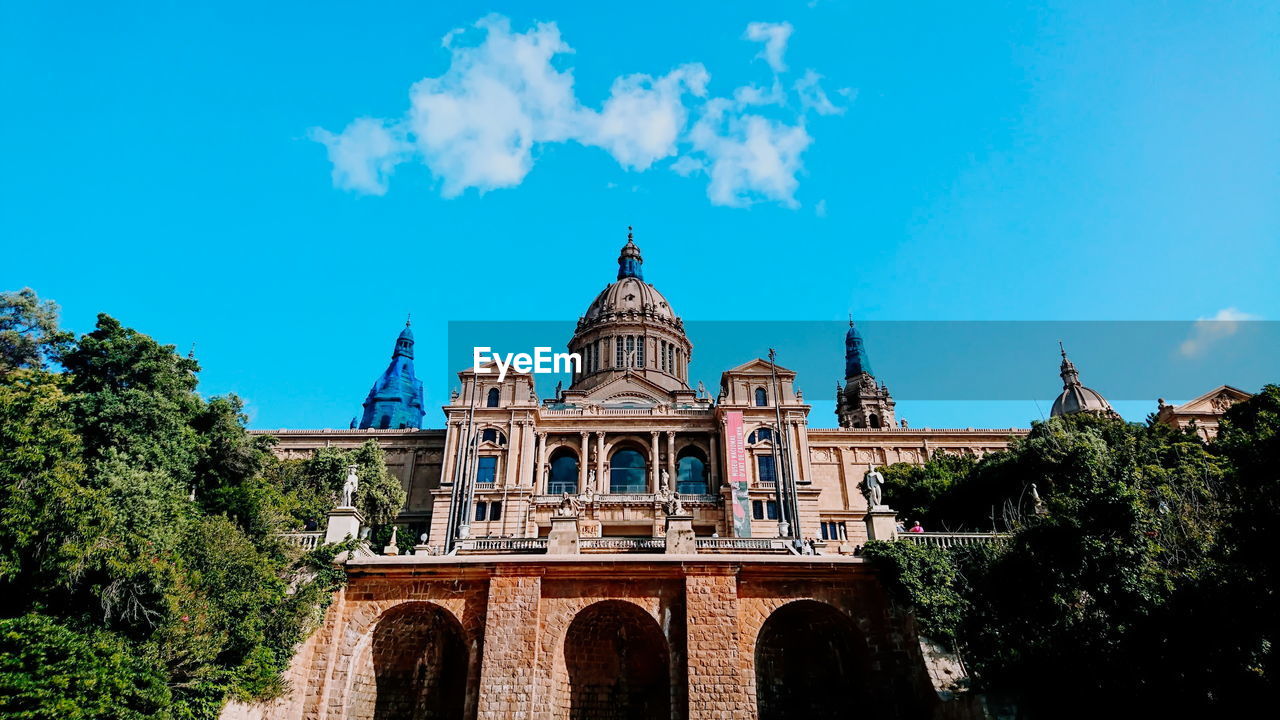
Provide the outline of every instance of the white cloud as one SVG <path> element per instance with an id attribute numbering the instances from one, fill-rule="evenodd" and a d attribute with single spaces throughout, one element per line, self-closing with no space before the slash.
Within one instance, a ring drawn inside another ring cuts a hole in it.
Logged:
<path id="1" fill-rule="evenodd" d="M 443 76 L 421 80 L 410 89 L 411 109 L 405 121 L 426 165 L 443 181 L 442 195 L 451 198 L 472 187 L 481 191 L 518 185 L 532 168 L 531 150 L 535 143 L 564 141 L 573 138 L 581 121 L 571 73 L 558 71 L 550 62 L 555 55 L 570 52 L 553 23 L 540 23 L 525 33 L 511 33 L 507 19 L 492 15 L 475 24 L 486 33 L 484 41 L 476 47 L 455 47 L 456 31 L 445 38 L 452 52 L 451 66 Z"/>
<path id="2" fill-rule="evenodd" d="M 801 169 L 800 155 L 812 141 L 802 123 L 792 126 L 757 115 L 742 114 L 726 100 L 714 100 L 709 103 L 707 112 L 690 133 L 693 148 L 706 156 L 710 164 L 706 171 L 710 177 L 708 195 L 714 204 L 743 207 L 763 199 L 778 202 L 788 207 L 798 207 L 794 195 L 798 182 L 797 175 Z"/>
<path id="3" fill-rule="evenodd" d="M 820 83 L 822 76 L 810 69 L 794 84 L 794 88 L 799 98 L 802 108 L 813 111 L 820 115 L 836 115 L 844 113 L 845 108 L 839 107 L 832 103 L 822 88 Z"/>
<path id="4" fill-rule="evenodd" d="M 329 160 L 332 164 L 332 180 L 336 187 L 368 194 L 381 195 L 387 191 L 387 180 L 395 165 L 403 160 L 406 154 L 406 145 L 383 121 L 371 118 L 358 118 L 352 122 L 339 134 L 334 134 L 322 129 L 312 129 L 311 138 L 327 146 Z"/>
<path id="5" fill-rule="evenodd" d="M 787 68 L 783 59 L 788 41 L 793 29 L 790 23 L 753 22 L 748 25 L 744 37 L 751 41 L 763 43 L 765 47 L 757 57 L 763 57 L 775 72 L 784 72 Z"/>
<path id="6" fill-rule="evenodd" d="M 815 215 L 820 218 L 824 218 L 827 217 L 827 206 L 825 198 L 818 201 L 815 207 Z"/>
<path id="7" fill-rule="evenodd" d="M 513 32 L 507 18 L 492 14 L 468 28 L 450 31 L 441 41 L 450 54 L 450 66 L 440 76 L 423 78 L 409 89 L 409 110 L 399 119 L 358 118 L 339 133 L 314 128 L 310 136 L 327 147 L 336 188 L 382 195 L 397 164 L 409 161 L 422 162 L 439 182 L 442 196 L 453 197 L 472 189 L 482 192 L 519 185 L 533 168 L 538 144 L 573 142 L 605 150 L 627 171 L 645 171 L 667 158 L 676 158 L 666 166 L 685 177 L 704 174 L 709 178 L 708 195 L 714 204 L 742 206 L 765 200 L 795 208 L 802 154 L 813 141 L 805 126 L 806 114 L 829 115 L 843 112 L 822 91 L 819 74 L 809 70 L 788 90 L 777 74 L 787 70 L 783 58 L 793 28 L 787 23 L 750 23 L 744 37 L 764 45 L 761 54 L 775 74 L 767 89 L 751 83 L 734 89 L 730 97 L 709 97 L 710 74 L 700 62 L 680 65 L 664 75 L 632 74 L 614 78 L 610 93 L 598 110 L 581 104 L 575 92 L 572 70 L 556 68 L 556 58 L 573 52 L 554 23 L 540 23 L 523 32 Z"/>
<path id="8" fill-rule="evenodd" d="M 1240 322 L 1258 320 L 1258 316 L 1242 312 L 1232 306 L 1218 311 L 1214 316 L 1207 318 L 1200 318 L 1193 324 L 1189 337 L 1180 344 L 1179 349 L 1182 355 L 1189 357 L 1201 356 L 1212 345 L 1238 332 Z"/>
<path id="9" fill-rule="evenodd" d="M 676 154 L 678 137 L 685 127 L 688 114 L 683 102 L 683 95 L 687 92 L 699 97 L 705 96 L 709 75 L 701 64 L 691 64 L 683 66 L 656 80 L 647 75 L 631 75 L 615 79 L 610 95 L 599 114 L 592 116 L 592 129 L 585 143 L 599 146 L 609 151 L 622 166 L 634 170 L 646 170 L 656 161 Z"/>

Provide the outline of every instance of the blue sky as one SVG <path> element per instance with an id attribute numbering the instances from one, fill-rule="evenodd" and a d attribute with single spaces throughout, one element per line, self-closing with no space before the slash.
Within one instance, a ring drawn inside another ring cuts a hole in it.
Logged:
<path id="1" fill-rule="evenodd" d="M 519 3 L 7 3 L 0 7 L 0 77 L 8 111 L 0 115 L 5 173 L 0 174 L 0 288 L 30 286 L 63 306 L 65 326 L 86 332 L 99 310 L 184 349 L 195 343 L 206 394 L 236 392 L 247 399 L 255 428 L 344 426 L 383 367 L 406 312 L 414 312 L 420 370 L 432 407 L 445 402 L 444 331 L 449 320 L 573 320 L 610 279 L 627 224 L 635 225 L 647 275 L 687 320 L 840 320 L 850 311 L 867 320 L 1193 320 L 1212 317 L 1280 319 L 1280 5 L 1263 2 L 864 3 L 755 3 Z M 1036 411 L 1025 403 L 900 407 L 915 425 L 1023 425 Z M 1057 393 L 1056 344 L 1045 348 L 1046 399 Z M 801 378 L 811 396 L 824 396 L 836 378 Z M 1090 349 L 1072 350 L 1087 383 Z M 1152 408 L 1150 402 L 1120 409 L 1136 419 Z M 817 408 L 814 425 L 831 425 L 830 408 Z M 1233 379 L 1206 375 L 1205 389 Z"/>

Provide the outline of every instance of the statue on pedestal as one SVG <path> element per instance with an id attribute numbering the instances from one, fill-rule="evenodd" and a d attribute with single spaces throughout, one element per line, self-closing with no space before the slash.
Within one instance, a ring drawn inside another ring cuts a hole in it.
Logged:
<path id="1" fill-rule="evenodd" d="M 667 500 L 665 509 L 668 516 L 681 516 L 686 514 L 679 494 L 680 493 L 676 492 L 671 494 L 670 499 Z"/>
<path id="2" fill-rule="evenodd" d="M 580 509 L 579 501 L 575 497 L 571 496 L 567 493 L 564 493 L 558 509 L 558 515 L 562 517 L 577 517 Z"/>
<path id="3" fill-rule="evenodd" d="M 659 492 L 665 497 L 670 490 L 670 476 L 667 470 L 665 468 L 660 471 L 660 483 Z"/>
<path id="4" fill-rule="evenodd" d="M 341 507 L 354 507 L 354 499 L 358 486 L 357 465 L 350 465 L 348 468 L 348 474 L 342 488 L 342 500 Z"/>
<path id="5" fill-rule="evenodd" d="M 864 478 L 864 492 L 868 501 L 869 507 L 873 509 L 882 505 L 882 490 L 884 481 L 883 477 L 876 469 L 876 465 L 871 465 L 869 470 Z"/>

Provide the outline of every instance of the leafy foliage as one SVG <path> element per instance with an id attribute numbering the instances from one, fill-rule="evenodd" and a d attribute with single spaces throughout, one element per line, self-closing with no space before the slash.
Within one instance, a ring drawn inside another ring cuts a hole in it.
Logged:
<path id="1" fill-rule="evenodd" d="M 102 314 L 94 331 L 57 349 L 64 373 L 51 372 L 30 356 L 0 373 L 0 618 L 0 671 L 0 708 L 7 718 L 213 718 L 227 697 L 265 699 L 281 692 L 280 676 L 297 645 L 316 624 L 343 574 L 325 566 L 338 550 L 326 546 L 307 557 L 275 536 L 295 527 L 298 508 L 320 515 L 332 505 L 332 478 L 306 467 L 328 493 L 297 492 L 269 452 L 271 440 L 246 433 L 241 402 L 235 397 L 203 399 L 196 392 L 198 363 Z M 361 500 L 368 513 L 386 521 L 403 497 L 375 445 L 334 455 L 333 461 L 354 460 L 368 477 Z M 54 325 L 35 323 L 22 332 L 35 335 L 35 347 L 61 334 Z"/>
<path id="2" fill-rule="evenodd" d="M 918 500 L 920 515 L 939 525 L 973 523 L 980 508 L 998 507 L 1013 534 L 1007 543 L 953 553 L 868 544 L 867 553 L 881 567 L 891 594 L 914 609 L 925 632 L 944 636 L 951 630 L 981 688 L 1016 695 L 1024 708 L 1036 717 L 1071 717 L 1138 701 L 1155 715 L 1226 711 L 1266 696 L 1274 687 L 1272 642 L 1280 609 L 1274 602 L 1278 565 L 1266 545 L 1280 524 L 1277 471 L 1280 466 L 1280 390 L 1272 386 L 1228 413 L 1218 443 L 1209 447 L 1194 435 L 1156 424 L 1138 425 L 1081 414 L 1035 423 L 1028 437 L 963 469 L 963 464 L 938 456 L 918 472 L 895 471 L 885 490 Z M 1034 481 L 1042 501 L 1037 505 L 1028 489 Z"/>
<path id="3" fill-rule="evenodd" d="M 46 368 L 49 362 L 57 359 L 64 348 L 72 339 L 71 333 L 58 331 L 58 306 L 50 301 L 41 301 L 32 289 L 26 288 L 16 292 L 0 292 L 0 373 L 23 368 L 39 370 Z"/>
<path id="4" fill-rule="evenodd" d="M 957 566 L 948 551 L 941 548 L 908 542 L 871 541 L 863 547 L 862 555 L 880 569 L 882 581 L 894 601 L 916 615 L 922 633 L 932 639 L 953 642 L 968 605 L 960 590 L 961 582 Z"/>

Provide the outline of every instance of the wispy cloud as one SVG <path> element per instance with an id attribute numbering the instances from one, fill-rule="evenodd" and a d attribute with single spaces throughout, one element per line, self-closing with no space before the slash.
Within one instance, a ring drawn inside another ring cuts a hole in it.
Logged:
<path id="1" fill-rule="evenodd" d="M 1180 344 L 1179 351 L 1184 356 L 1193 357 L 1202 355 L 1214 344 L 1237 333 L 1241 322 L 1261 319 L 1257 316 L 1243 312 L 1233 307 L 1220 309 L 1213 317 L 1199 319 L 1193 324 L 1189 337 Z"/>
<path id="2" fill-rule="evenodd" d="M 787 23 L 750 23 L 743 37 L 764 46 L 760 54 L 774 73 L 768 90 L 752 85 L 737 88 L 727 97 L 709 96 L 710 74 L 701 63 L 684 64 L 662 75 L 632 74 L 614 78 L 608 96 L 598 109 L 585 106 L 577 99 L 572 70 L 555 68 L 553 59 L 573 52 L 554 23 L 540 23 L 523 32 L 513 31 L 507 18 L 491 14 L 468 29 L 451 30 L 441 42 L 450 52 L 450 65 L 443 74 L 418 81 L 409 90 L 410 108 L 397 119 L 357 118 L 338 134 L 316 127 L 310 136 L 327 147 L 335 187 L 370 194 L 384 194 L 396 166 L 408 162 L 422 162 L 439 181 L 443 197 L 454 197 L 470 189 L 482 192 L 519 185 L 533 168 L 538 144 L 573 142 L 605 150 L 626 170 L 642 172 L 662 163 L 683 176 L 707 175 L 709 199 L 716 204 L 742 207 L 763 200 L 795 208 L 802 153 L 813 143 L 805 124 L 806 114 L 831 115 L 842 112 L 820 87 L 821 76 L 810 70 L 788 88 L 778 76 L 786 71 L 784 56 L 793 28 Z"/>

